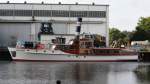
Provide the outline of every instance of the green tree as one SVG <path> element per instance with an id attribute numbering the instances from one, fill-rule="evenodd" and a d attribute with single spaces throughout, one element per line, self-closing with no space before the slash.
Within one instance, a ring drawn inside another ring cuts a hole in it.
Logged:
<path id="1" fill-rule="evenodd" d="M 144 30 L 136 30 L 133 34 L 131 38 L 131 41 L 140 41 L 149 40 L 149 36 L 147 35 L 149 35 L 148 32 L 147 32 Z"/>
<path id="2" fill-rule="evenodd" d="M 133 33 L 132 37 L 131 38 L 132 41 L 140 41 L 149 40 L 150 42 L 150 17 L 141 17 L 138 22 L 136 28 L 136 29 Z"/>
<path id="3" fill-rule="evenodd" d="M 128 34 L 127 30 L 125 33 L 125 31 L 121 32 L 121 31 L 115 28 L 111 28 L 110 30 L 109 28 L 109 38 L 110 46 L 114 41 L 118 42 L 119 46 L 120 45 L 122 44 L 127 45 L 129 38 L 127 36 L 127 32 Z"/>
<path id="4" fill-rule="evenodd" d="M 110 30 L 109 28 L 109 41 L 111 44 L 114 40 L 118 40 L 120 37 L 119 38 L 120 32 L 121 31 L 115 28 L 111 28 Z"/>
<path id="5" fill-rule="evenodd" d="M 138 22 L 136 28 L 137 31 L 143 30 L 148 31 L 146 30 L 150 30 L 150 17 L 141 17 Z"/>

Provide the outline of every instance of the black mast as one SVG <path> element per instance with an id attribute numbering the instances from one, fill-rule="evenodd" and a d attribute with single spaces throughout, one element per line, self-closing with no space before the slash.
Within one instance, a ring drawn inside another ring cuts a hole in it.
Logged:
<path id="1" fill-rule="evenodd" d="M 78 45 L 78 49 L 76 50 L 79 50 L 78 52 L 80 55 L 80 37 L 81 27 L 82 18 L 80 17 L 79 16 L 77 23 L 76 31 L 78 34 L 77 35 Z"/>

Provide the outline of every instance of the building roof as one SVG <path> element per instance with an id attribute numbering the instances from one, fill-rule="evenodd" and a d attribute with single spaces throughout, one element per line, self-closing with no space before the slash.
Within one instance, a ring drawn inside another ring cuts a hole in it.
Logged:
<path id="1" fill-rule="evenodd" d="M 44 4 L 40 3 L 9 3 L 5 2 L 7 3 L 0 3 L 1 4 L 23 4 L 36 5 L 83 5 L 87 6 L 85 5 L 90 6 L 110 6 L 107 4 L 93 4 L 95 5 L 91 4 L 78 4 L 80 3 L 76 4 L 77 3 L 73 4 L 64 4 L 60 3 L 62 4 L 57 3 L 59 4 L 53 3 L 42 3 Z"/>

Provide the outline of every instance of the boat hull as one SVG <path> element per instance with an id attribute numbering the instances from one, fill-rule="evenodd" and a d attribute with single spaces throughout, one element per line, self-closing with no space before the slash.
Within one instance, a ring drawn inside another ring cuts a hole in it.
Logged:
<path id="1" fill-rule="evenodd" d="M 102 56 L 104 55 L 81 55 L 65 54 L 54 54 L 38 53 L 32 53 L 26 52 L 23 50 L 17 50 L 9 49 L 10 51 L 11 56 L 14 61 L 45 61 L 60 62 L 115 62 L 130 61 L 137 61 L 138 59 L 138 55 L 116 55 L 118 56 L 113 55 L 109 56 L 109 55 Z M 16 52 L 15 57 L 12 52 Z"/>

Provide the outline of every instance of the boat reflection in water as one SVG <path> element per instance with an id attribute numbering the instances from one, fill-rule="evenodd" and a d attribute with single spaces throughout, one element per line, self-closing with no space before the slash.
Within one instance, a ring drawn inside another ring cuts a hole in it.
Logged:
<path id="1" fill-rule="evenodd" d="M 0 84 L 56 84 L 56 83 L 57 80 L 61 80 L 61 83 L 64 84 L 150 84 L 150 78 L 149 80 L 150 73 L 149 75 L 150 67 L 149 69 L 150 64 L 141 64 L 134 62 L 106 62 L 80 62 L 14 62 L 8 63 L 4 62 L 0 62 L 0 67 L 1 65 L 0 72 Z M 139 71 L 136 70 L 142 70 L 138 67 L 144 67 L 144 72 L 140 73 Z"/>
<path id="2" fill-rule="evenodd" d="M 140 84 L 142 83 L 143 84 L 148 84 L 150 81 L 150 64 L 143 64 L 145 65 L 140 65 L 136 68 L 135 72 L 137 77 L 139 80 Z"/>

